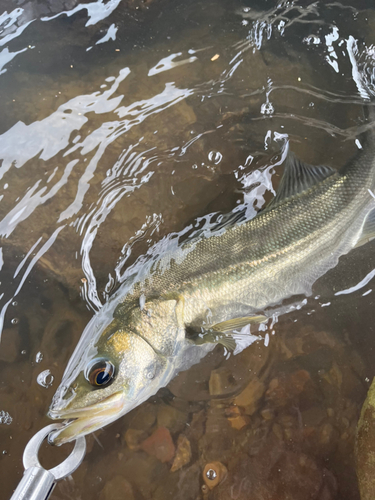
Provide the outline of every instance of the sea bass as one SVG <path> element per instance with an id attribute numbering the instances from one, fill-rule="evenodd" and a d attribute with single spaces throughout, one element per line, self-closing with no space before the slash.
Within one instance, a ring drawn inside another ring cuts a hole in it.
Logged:
<path id="1" fill-rule="evenodd" d="M 287 156 L 283 175 L 277 194 L 271 203 L 253 219 L 233 224 L 193 243 L 187 243 L 181 252 L 161 256 L 146 275 L 133 281 L 124 297 L 117 294 L 89 324 L 68 365 L 50 408 L 49 416 L 54 419 L 67 419 L 66 426 L 54 433 L 52 439 L 57 445 L 94 431 L 115 420 L 147 399 L 168 383 L 177 372 L 197 362 L 218 342 L 233 349 L 232 331 L 267 319 L 267 309 L 294 295 L 309 295 L 315 281 L 335 265 L 341 256 L 375 236 L 375 134 L 369 129 L 356 156 L 339 171 L 325 166 L 306 165 L 291 154 Z"/>

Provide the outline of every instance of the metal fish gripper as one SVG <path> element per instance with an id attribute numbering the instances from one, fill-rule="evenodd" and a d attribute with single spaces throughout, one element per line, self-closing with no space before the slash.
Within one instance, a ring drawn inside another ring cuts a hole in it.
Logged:
<path id="1" fill-rule="evenodd" d="M 86 450 L 86 441 L 84 436 L 77 437 L 74 448 L 69 456 L 60 464 L 49 470 L 44 469 L 41 465 L 38 458 L 38 453 L 41 445 L 51 432 L 62 428 L 63 424 L 56 423 L 47 426 L 35 434 L 26 446 L 23 456 L 24 474 L 19 484 L 13 494 L 10 500 L 47 500 L 50 496 L 57 482 L 73 473 L 83 461 Z"/>

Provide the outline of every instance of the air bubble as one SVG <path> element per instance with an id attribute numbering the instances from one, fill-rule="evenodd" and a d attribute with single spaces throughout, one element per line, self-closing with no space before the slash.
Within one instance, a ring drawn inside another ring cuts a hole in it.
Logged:
<path id="1" fill-rule="evenodd" d="M 208 159 L 214 163 L 216 165 L 220 163 L 222 159 L 222 155 L 220 152 L 216 151 L 210 151 L 208 155 Z"/>
<path id="2" fill-rule="evenodd" d="M 36 363 L 40 363 L 41 362 L 43 358 L 43 354 L 39 351 L 36 355 L 35 360 Z"/>
<path id="3" fill-rule="evenodd" d="M 250 7 L 244 7 L 243 10 L 244 13 L 246 13 L 250 12 Z"/>
<path id="4" fill-rule="evenodd" d="M 10 425 L 12 423 L 13 419 L 9 414 L 8 412 L 4 411 L 0 411 L 0 424 Z"/>
<path id="5" fill-rule="evenodd" d="M 208 469 L 206 473 L 206 477 L 210 480 L 212 480 L 216 479 L 217 475 L 217 472 L 213 469 Z"/>
<path id="6" fill-rule="evenodd" d="M 41 386 L 47 388 L 51 386 L 54 380 L 54 378 L 49 369 L 47 369 L 39 374 L 37 377 L 37 383 Z"/>
<path id="7" fill-rule="evenodd" d="M 14 301 L 10 304 L 15 307 L 16 306 L 18 305 L 18 302 L 16 301 Z"/>
<path id="8" fill-rule="evenodd" d="M 17 318 L 13 318 L 11 321 L 12 324 L 15 325 L 19 323 L 19 319 Z"/>
<path id="9" fill-rule="evenodd" d="M 312 45 L 317 45 L 321 43 L 321 41 L 319 37 L 315 35 L 309 35 L 303 39 L 303 42 L 307 43 L 309 45 L 314 44 Z"/>
<path id="10" fill-rule="evenodd" d="M 251 155 L 249 155 L 246 159 L 246 160 L 244 164 L 245 168 L 246 167 L 250 166 L 254 159 L 255 158 Z"/>
<path id="11" fill-rule="evenodd" d="M 267 102 L 262 104 L 260 112 L 262 113 L 260 114 L 270 115 L 274 113 L 274 108 L 272 104 L 273 103 Z"/>

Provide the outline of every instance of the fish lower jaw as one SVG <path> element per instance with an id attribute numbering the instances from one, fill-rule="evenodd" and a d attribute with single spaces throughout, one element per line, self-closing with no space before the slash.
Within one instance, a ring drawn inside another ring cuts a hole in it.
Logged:
<path id="1" fill-rule="evenodd" d="M 49 437 L 49 441 L 53 444 L 60 445 L 67 442 L 72 441 L 78 437 L 86 435 L 99 429 L 107 425 L 117 419 L 127 411 L 121 393 L 118 393 L 98 404 L 79 409 L 69 411 L 59 410 L 50 410 L 48 416 L 54 420 L 64 420 L 62 428 L 52 432 Z"/>
<path id="2" fill-rule="evenodd" d="M 50 443 L 58 446 L 74 440 L 81 436 L 84 436 L 97 430 L 110 423 L 115 420 L 118 416 L 111 416 L 106 418 L 101 415 L 94 418 L 90 417 L 82 418 L 70 419 L 63 421 L 64 426 L 61 429 L 51 432 L 48 439 Z"/>

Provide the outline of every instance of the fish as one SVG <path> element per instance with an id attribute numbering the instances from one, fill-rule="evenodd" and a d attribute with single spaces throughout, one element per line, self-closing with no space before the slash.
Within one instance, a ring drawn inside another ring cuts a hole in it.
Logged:
<path id="1" fill-rule="evenodd" d="M 375 235 L 375 133 L 369 123 L 366 133 L 360 137 L 362 148 L 339 170 L 326 166 L 307 165 L 290 152 L 286 156 L 283 175 L 274 200 L 250 220 L 240 220 L 220 227 L 215 231 L 184 244 L 173 252 L 162 253 L 143 273 L 133 273 L 125 291 L 121 288 L 88 325 L 69 362 L 49 409 L 50 419 L 65 419 L 65 426 L 51 434 L 50 441 L 59 445 L 99 429 L 127 413 L 152 396 L 179 372 L 198 362 L 219 343 L 233 351 L 237 332 L 247 325 L 263 323 L 269 319 L 268 310 L 290 297 L 302 295 L 309 296 L 316 280 L 338 264 L 339 258 L 353 249 L 371 240 Z M 370 103 L 371 117 L 374 113 Z"/>

